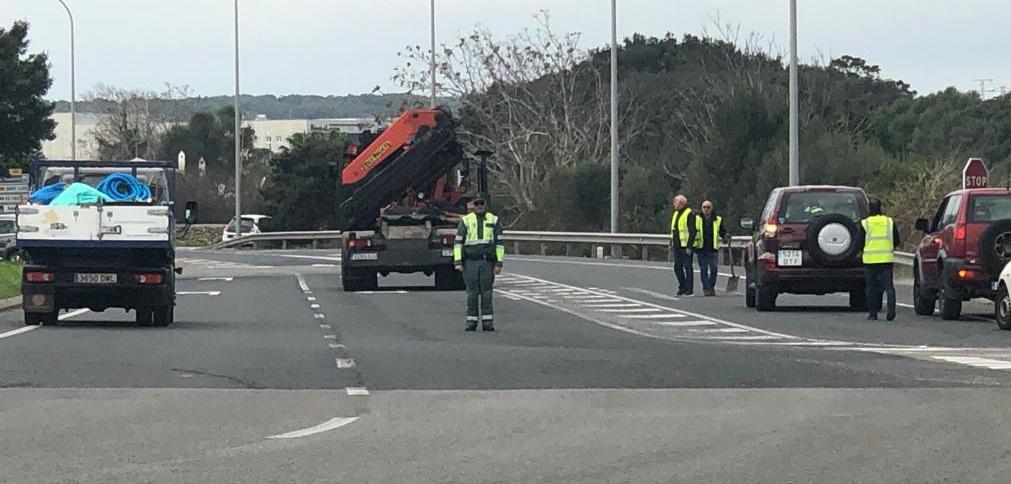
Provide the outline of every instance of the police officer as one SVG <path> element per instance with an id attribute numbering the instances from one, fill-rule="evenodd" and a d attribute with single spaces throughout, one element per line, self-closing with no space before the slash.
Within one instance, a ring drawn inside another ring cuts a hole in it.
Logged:
<path id="1" fill-rule="evenodd" d="M 502 228 L 497 217 L 486 210 L 485 199 L 477 198 L 472 201 L 474 210 L 463 217 L 459 225 L 454 247 L 454 263 L 456 270 L 462 272 L 467 292 L 467 302 L 466 331 L 476 331 L 478 320 L 482 321 L 482 331 L 495 331 L 492 299 L 494 276 L 500 273 L 504 261 L 505 247 L 502 238 Z M 479 298 L 480 300 L 480 318 L 479 315 Z"/>
<path id="2" fill-rule="evenodd" d="M 670 227 L 674 257 L 674 271 L 678 286 L 677 296 L 684 296 L 691 297 L 693 293 L 694 280 L 693 269 L 693 252 L 697 245 L 697 225 L 694 214 L 691 209 L 687 207 L 687 199 L 684 195 L 680 194 L 673 198 L 673 212 Z"/>
<path id="3" fill-rule="evenodd" d="M 888 321 L 894 320 L 896 315 L 896 305 L 893 275 L 894 251 L 900 242 L 899 233 L 893 219 L 882 214 L 881 201 L 873 197 L 869 202 L 869 216 L 861 221 L 864 241 L 862 261 L 865 269 L 866 299 L 868 314 L 868 320 L 878 320 L 877 314 L 881 310 L 883 292 L 888 298 L 888 303 L 886 316 Z"/>

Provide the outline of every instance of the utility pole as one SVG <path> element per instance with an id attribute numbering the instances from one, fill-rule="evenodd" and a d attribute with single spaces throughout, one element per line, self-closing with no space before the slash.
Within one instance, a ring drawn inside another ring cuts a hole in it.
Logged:
<path id="1" fill-rule="evenodd" d="M 611 39 L 610 62 L 610 156 L 611 160 L 610 185 L 610 233 L 617 233 L 619 226 L 619 182 L 617 128 L 618 117 L 617 100 L 617 49 L 616 0 L 611 0 Z M 616 246 L 612 246 L 612 256 L 618 255 L 614 252 L 621 249 Z"/>
<path id="2" fill-rule="evenodd" d="M 70 100 L 71 122 L 71 160 L 76 161 L 76 146 L 77 142 L 76 135 L 75 84 L 75 41 L 74 20 L 69 6 L 62 0 L 58 0 L 67 12 L 70 22 L 70 55 L 71 77 L 71 93 Z"/>
<path id="3" fill-rule="evenodd" d="M 435 16 L 435 0 L 430 0 L 430 29 L 431 51 L 430 65 L 431 87 L 431 91 L 430 108 L 434 109 L 436 106 L 436 57 Z"/>
<path id="4" fill-rule="evenodd" d="M 241 184 L 242 172 L 241 147 L 241 123 L 239 69 L 239 11 L 238 0 L 234 0 L 234 53 L 235 75 L 234 114 L 234 147 L 235 169 L 235 238 L 241 237 L 242 233 L 241 222 Z"/>
<path id="5" fill-rule="evenodd" d="M 979 93 L 981 100 L 986 100 L 986 92 L 985 86 L 987 82 L 992 82 L 994 79 L 974 79 L 974 81 L 979 83 L 980 86 Z"/>
<path id="6" fill-rule="evenodd" d="M 790 0 L 790 42 L 789 101 L 790 108 L 789 115 L 789 186 L 796 186 L 800 184 L 799 173 L 799 97 L 797 39 L 797 11 L 796 0 Z"/>

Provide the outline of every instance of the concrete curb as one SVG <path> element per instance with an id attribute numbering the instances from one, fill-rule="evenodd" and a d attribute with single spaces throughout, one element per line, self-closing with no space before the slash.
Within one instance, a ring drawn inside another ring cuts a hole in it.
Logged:
<path id="1" fill-rule="evenodd" d="M 2 312 L 21 308 L 22 304 L 22 296 L 16 296 L 8 299 L 0 300 L 0 312 Z"/>

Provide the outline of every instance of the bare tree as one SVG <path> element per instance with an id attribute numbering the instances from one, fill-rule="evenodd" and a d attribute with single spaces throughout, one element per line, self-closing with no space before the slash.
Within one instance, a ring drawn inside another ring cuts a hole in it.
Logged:
<path id="1" fill-rule="evenodd" d="M 160 139 L 173 120 L 178 119 L 178 113 L 173 112 L 173 103 L 164 102 L 188 96 L 188 88 L 168 85 L 165 91 L 161 92 L 130 90 L 99 84 L 90 92 L 84 95 L 85 101 L 97 101 L 102 105 L 107 106 L 105 114 L 94 129 L 94 133 L 98 146 L 98 154 L 101 159 L 109 160 L 138 158 L 153 159 L 158 155 Z"/>
<path id="2" fill-rule="evenodd" d="M 911 171 L 909 176 L 898 181 L 885 198 L 885 211 L 895 218 L 900 229 L 901 238 L 905 247 L 915 247 L 916 242 L 914 223 L 917 218 L 933 213 L 941 199 L 949 192 L 958 189 L 961 172 L 961 167 L 954 156 L 936 158 L 920 164 Z"/>

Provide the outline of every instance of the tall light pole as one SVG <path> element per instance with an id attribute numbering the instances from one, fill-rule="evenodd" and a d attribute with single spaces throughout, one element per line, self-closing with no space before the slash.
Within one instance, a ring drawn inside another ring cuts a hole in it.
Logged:
<path id="1" fill-rule="evenodd" d="M 75 99 L 75 43 L 74 20 L 69 6 L 62 0 L 58 0 L 67 12 L 70 22 L 70 54 L 71 76 L 71 95 L 70 99 L 71 121 L 71 159 L 76 161 L 76 122 Z"/>
<path id="2" fill-rule="evenodd" d="M 436 105 L 436 58 L 435 15 L 435 0 L 430 0 L 430 30 L 431 52 L 430 65 L 431 87 L 431 93 L 430 106 L 433 110 Z"/>
<path id="3" fill-rule="evenodd" d="M 790 98 L 789 139 L 789 186 L 795 186 L 800 184 L 799 173 L 799 112 L 797 34 L 797 13 L 796 0 L 790 0 L 790 49 L 789 94 Z"/>
<path id="4" fill-rule="evenodd" d="M 610 187 L 610 233 L 617 233 L 619 225 L 619 205 L 618 201 L 619 193 L 618 187 L 619 183 L 617 128 L 618 117 L 617 100 L 617 49 L 616 0 L 611 0 L 611 39 L 610 62 L 610 156 L 611 160 Z M 612 256 L 617 249 L 616 245 L 612 250 Z"/>
<path id="5" fill-rule="evenodd" d="M 239 19 L 238 0 L 234 0 L 234 31 L 235 43 L 234 47 L 235 83 L 234 106 L 234 148 L 235 170 L 235 236 L 239 238 L 242 234 L 241 223 L 241 183 L 242 171 L 241 148 L 241 124 L 239 70 Z"/>

